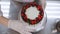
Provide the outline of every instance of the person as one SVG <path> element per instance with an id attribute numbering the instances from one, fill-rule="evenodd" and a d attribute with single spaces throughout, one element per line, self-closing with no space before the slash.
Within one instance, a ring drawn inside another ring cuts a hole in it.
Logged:
<path id="1" fill-rule="evenodd" d="M 11 20 L 4 17 L 2 12 L 0 10 L 0 23 L 5 26 L 14 30 L 22 34 L 33 34 L 27 30 L 26 29 L 22 23 L 19 23 L 22 21 L 18 20 Z M 42 4 L 43 10 L 45 7 L 46 0 L 40 0 Z"/>

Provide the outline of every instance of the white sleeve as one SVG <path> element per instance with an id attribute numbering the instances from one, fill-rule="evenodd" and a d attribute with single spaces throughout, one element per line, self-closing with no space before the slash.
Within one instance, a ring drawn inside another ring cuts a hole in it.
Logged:
<path id="1" fill-rule="evenodd" d="M 29 32 L 24 30 L 25 28 L 22 23 L 21 24 L 19 20 L 9 20 L 8 27 L 9 28 L 10 28 L 22 34 L 32 34 Z"/>
<path id="2" fill-rule="evenodd" d="M 0 16 L 3 16 L 3 14 L 1 10 L 0 11 Z"/>

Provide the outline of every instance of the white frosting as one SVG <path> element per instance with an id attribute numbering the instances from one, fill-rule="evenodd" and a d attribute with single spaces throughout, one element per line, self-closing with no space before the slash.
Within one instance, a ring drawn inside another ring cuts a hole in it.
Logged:
<path id="1" fill-rule="evenodd" d="M 43 18 L 39 23 L 34 25 L 30 25 L 24 21 L 23 20 L 20 15 L 20 20 L 23 25 L 24 25 L 26 29 L 24 29 L 30 32 L 36 32 L 42 30 L 46 24 L 47 16 L 46 18 L 46 13 L 44 11 L 44 15 Z"/>
<path id="2" fill-rule="evenodd" d="M 40 11 L 38 11 L 36 7 L 31 7 L 33 6 L 29 7 L 30 8 L 26 9 L 26 13 L 25 13 L 27 16 L 27 18 L 32 19 L 32 20 L 36 18 L 37 17 L 38 17 Z"/>

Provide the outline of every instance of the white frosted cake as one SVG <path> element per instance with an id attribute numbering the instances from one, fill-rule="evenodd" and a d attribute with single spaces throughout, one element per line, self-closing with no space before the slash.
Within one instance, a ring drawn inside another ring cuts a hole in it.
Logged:
<path id="1" fill-rule="evenodd" d="M 20 23 L 22 23 L 24 25 L 24 27 L 26 27 L 25 29 L 30 32 L 36 32 L 42 30 L 46 24 L 46 20 L 47 20 L 46 13 L 45 12 L 41 10 L 42 9 L 41 6 L 37 5 L 37 8 L 36 5 L 32 6 L 33 4 L 32 5 L 29 5 L 28 3 L 27 7 L 24 7 L 24 9 L 22 11 L 21 10 L 19 15 L 20 15 L 20 20 L 21 22 Z M 35 20 L 36 19 L 36 17 L 38 18 L 37 22 L 34 21 L 33 20 Z M 38 17 L 38 15 L 40 16 L 40 15 L 42 15 L 42 18 Z M 30 22 L 33 21 L 33 23 Z M 45 13 L 43 14 L 43 13 Z M 24 19 L 26 19 L 24 20 Z M 25 21 L 25 20 L 27 20 Z M 30 20 L 28 21 L 28 20 Z M 40 8 L 40 9 L 39 8 Z M 38 9 L 39 9 L 39 10 Z M 40 11 L 41 10 L 41 11 Z M 39 20 L 40 19 L 40 20 Z M 34 23 L 35 22 L 35 23 Z"/>

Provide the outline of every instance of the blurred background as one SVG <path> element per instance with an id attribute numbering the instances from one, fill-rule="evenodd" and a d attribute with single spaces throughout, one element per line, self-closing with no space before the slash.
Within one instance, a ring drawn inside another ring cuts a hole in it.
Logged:
<path id="1" fill-rule="evenodd" d="M 45 11 L 47 14 L 47 23 L 45 29 L 39 32 L 35 33 L 32 34 L 59 34 L 59 32 L 53 33 L 52 32 L 52 25 L 54 28 L 53 24 L 54 24 L 56 19 L 58 18 L 59 20 L 60 16 L 60 0 L 46 0 L 46 4 L 47 2 L 46 6 Z M 12 5 L 11 7 L 11 4 L 10 0 L 0 0 L 1 10 L 3 12 L 3 16 L 10 19 L 18 19 L 16 18 L 18 13 L 18 12 L 13 11 L 13 7 L 10 11 L 10 8 L 14 6 Z M 8 28 L 3 26 L 3 25 L 0 24 L 0 34 L 20 34 L 15 31 L 10 29 L 8 29 Z M 12 14 L 13 12 L 13 16 Z M 16 7 L 16 9 L 17 9 L 17 8 Z M 15 15 L 15 16 L 14 17 L 14 15 Z M 8 32 L 8 30 L 9 30 L 9 31 Z"/>

